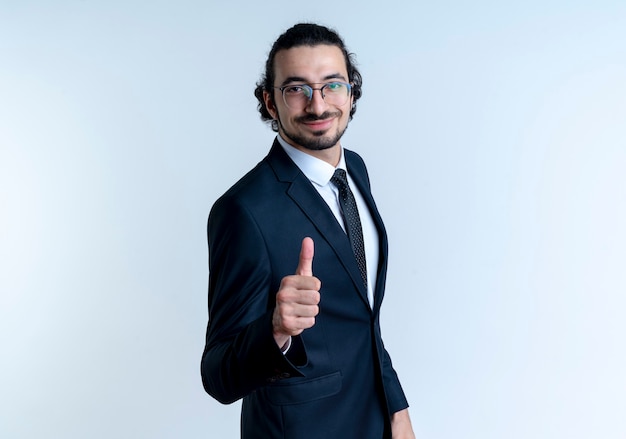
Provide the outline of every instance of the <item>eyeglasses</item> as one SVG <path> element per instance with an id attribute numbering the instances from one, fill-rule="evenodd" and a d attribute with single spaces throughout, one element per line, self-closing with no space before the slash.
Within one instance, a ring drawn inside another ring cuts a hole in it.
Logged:
<path id="1" fill-rule="evenodd" d="M 343 82 L 330 82 L 325 84 L 318 88 L 314 88 L 307 84 L 301 84 L 289 85 L 281 87 L 273 87 L 281 91 L 286 106 L 293 110 L 301 110 L 306 107 L 311 100 L 315 90 L 319 90 L 323 99 L 327 104 L 341 106 L 346 103 L 351 93 L 351 85 Z"/>

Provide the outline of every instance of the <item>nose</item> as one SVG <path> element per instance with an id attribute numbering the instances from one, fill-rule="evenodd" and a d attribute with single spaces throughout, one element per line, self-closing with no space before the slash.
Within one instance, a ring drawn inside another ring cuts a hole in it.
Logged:
<path id="1" fill-rule="evenodd" d="M 325 112 L 327 108 L 327 105 L 323 97 L 323 93 L 321 89 L 313 89 L 313 92 L 311 98 L 308 103 L 305 110 L 309 113 L 319 115 Z"/>

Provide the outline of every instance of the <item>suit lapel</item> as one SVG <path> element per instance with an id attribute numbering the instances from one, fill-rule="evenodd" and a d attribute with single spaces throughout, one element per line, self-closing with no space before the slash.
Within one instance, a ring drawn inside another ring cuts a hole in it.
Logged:
<path id="1" fill-rule="evenodd" d="M 370 308 L 367 296 L 367 292 L 363 282 L 347 236 L 326 203 L 306 177 L 287 155 L 276 140 L 267 158 L 279 181 L 289 182 L 287 194 L 309 219 L 335 252 L 359 293 L 366 306 Z"/>
<path id="2" fill-rule="evenodd" d="M 377 268 L 376 285 L 374 291 L 374 304 L 373 311 L 377 313 L 381 306 L 386 279 L 388 244 L 386 230 L 383 222 L 372 195 L 366 169 L 361 159 L 353 152 L 344 150 L 346 163 L 350 175 L 364 199 L 368 207 L 377 229 L 379 238 L 379 263 Z"/>

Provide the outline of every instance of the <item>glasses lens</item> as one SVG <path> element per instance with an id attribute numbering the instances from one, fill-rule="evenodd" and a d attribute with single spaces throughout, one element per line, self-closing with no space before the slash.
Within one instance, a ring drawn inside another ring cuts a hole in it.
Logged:
<path id="1" fill-rule="evenodd" d="M 350 85 L 345 83 L 339 82 L 334 82 L 323 85 L 323 93 L 325 101 L 329 104 L 340 106 L 346 103 L 350 90 Z"/>
<path id="2" fill-rule="evenodd" d="M 307 106 L 311 99 L 315 90 L 319 90 L 327 104 L 340 106 L 346 103 L 350 94 L 351 88 L 350 84 L 339 82 L 325 83 L 321 88 L 313 88 L 307 84 L 293 85 L 284 87 L 282 92 L 285 104 L 291 109 L 300 110 Z"/>
<path id="3" fill-rule="evenodd" d="M 283 95 L 285 103 L 289 108 L 294 109 L 300 109 L 306 106 L 312 95 L 312 88 L 307 85 L 295 85 L 291 86 L 288 86 L 283 89 Z"/>

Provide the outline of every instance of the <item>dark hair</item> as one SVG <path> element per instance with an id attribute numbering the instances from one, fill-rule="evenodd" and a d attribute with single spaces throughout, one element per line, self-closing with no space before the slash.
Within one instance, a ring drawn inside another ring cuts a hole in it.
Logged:
<path id="1" fill-rule="evenodd" d="M 362 96 L 362 77 L 355 65 L 354 54 L 349 53 L 341 37 L 334 31 L 326 27 L 314 24 L 300 23 L 285 31 L 274 43 L 268 56 L 265 67 L 265 72 L 256 86 L 254 94 L 258 100 L 258 110 L 263 121 L 271 121 L 272 131 L 278 131 L 278 122 L 272 118 L 266 107 L 263 97 L 263 91 L 269 92 L 273 99 L 275 91 L 273 87 L 275 77 L 274 62 L 277 52 L 299 46 L 332 45 L 340 48 L 345 58 L 348 75 L 348 80 L 352 85 L 352 92 L 353 102 L 350 114 L 350 120 L 356 111 L 356 101 Z"/>

